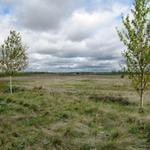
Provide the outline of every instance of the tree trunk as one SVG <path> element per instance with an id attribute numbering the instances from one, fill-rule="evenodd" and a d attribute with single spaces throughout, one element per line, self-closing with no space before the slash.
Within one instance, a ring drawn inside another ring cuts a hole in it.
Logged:
<path id="1" fill-rule="evenodd" d="M 143 108 L 143 91 L 141 89 L 140 100 L 140 108 L 144 109 Z"/>
<path id="2" fill-rule="evenodd" d="M 143 99 L 143 92 L 144 94 L 143 89 L 141 89 L 140 94 L 140 105 L 139 112 L 143 113 L 144 111 L 144 107 L 142 106 L 144 106 L 143 102 L 144 104 Z"/>
<path id="3" fill-rule="evenodd" d="M 12 93 L 12 76 L 10 76 L 10 93 L 12 96 L 13 91 Z"/>
<path id="4" fill-rule="evenodd" d="M 140 83 L 141 81 L 140 88 L 140 109 L 142 113 L 143 111 L 143 100 L 144 86 L 144 72 L 142 68 L 141 69 L 141 73 L 142 71 L 141 75 L 141 79 Z"/>

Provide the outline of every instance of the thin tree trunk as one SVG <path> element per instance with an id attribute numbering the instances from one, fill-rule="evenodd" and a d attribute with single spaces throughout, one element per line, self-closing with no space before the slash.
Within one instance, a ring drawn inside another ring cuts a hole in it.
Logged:
<path id="1" fill-rule="evenodd" d="M 143 109 L 143 89 L 141 89 L 140 96 L 140 109 Z"/>
<path id="2" fill-rule="evenodd" d="M 10 90 L 11 96 L 13 92 L 12 91 L 12 76 L 10 76 Z"/>
<path id="3" fill-rule="evenodd" d="M 141 73 L 142 71 L 141 75 L 141 79 L 140 83 L 141 81 L 140 88 L 140 109 L 142 113 L 143 111 L 143 100 L 144 86 L 144 72 L 142 68 L 141 69 Z"/>
<path id="4" fill-rule="evenodd" d="M 143 112 L 144 111 L 143 106 L 143 95 L 144 91 L 143 84 L 143 73 L 141 77 L 141 81 L 140 94 L 140 112 Z"/>

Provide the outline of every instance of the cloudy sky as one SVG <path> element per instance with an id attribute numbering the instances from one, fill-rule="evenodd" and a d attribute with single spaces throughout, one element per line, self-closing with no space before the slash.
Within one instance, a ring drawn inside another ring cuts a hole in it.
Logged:
<path id="1" fill-rule="evenodd" d="M 9 30 L 15 30 L 21 33 L 24 44 L 28 46 L 29 48 L 27 52 L 29 60 L 29 65 L 27 70 L 32 71 L 103 71 L 110 71 L 119 69 L 119 65 L 122 60 L 121 50 L 124 49 L 118 38 L 116 31 L 116 27 L 120 27 L 121 23 L 121 14 L 127 14 L 132 6 L 132 0 L 29 0 L 31 1 L 23 0 L 0 0 L 0 42 L 1 44 L 9 34 Z"/>

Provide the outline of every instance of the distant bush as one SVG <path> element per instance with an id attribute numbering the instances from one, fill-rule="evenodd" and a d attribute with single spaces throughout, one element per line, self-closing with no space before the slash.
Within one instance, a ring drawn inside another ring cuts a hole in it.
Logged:
<path id="1" fill-rule="evenodd" d="M 113 103 L 116 103 L 124 105 L 129 105 L 130 103 L 127 98 L 126 98 L 119 96 L 106 96 L 92 95 L 93 96 L 89 96 L 89 99 L 94 101 L 97 102 L 104 102 L 111 103 L 109 102 Z"/>
<path id="2" fill-rule="evenodd" d="M 89 144 L 85 144 L 81 146 L 80 150 L 91 150 L 92 148 L 93 147 Z"/>
<path id="3" fill-rule="evenodd" d="M 16 93 L 17 92 L 21 92 L 26 90 L 22 87 L 20 87 L 14 86 L 12 90 L 14 94 L 14 91 Z M 10 93 L 10 91 L 9 87 L 5 87 L 3 90 L 4 93 Z"/>
<path id="4" fill-rule="evenodd" d="M 32 90 L 36 91 L 43 90 L 43 87 L 41 86 L 36 86 L 32 88 L 34 89 Z"/>
<path id="5" fill-rule="evenodd" d="M 122 74 L 121 77 L 122 79 L 126 76 Z"/>

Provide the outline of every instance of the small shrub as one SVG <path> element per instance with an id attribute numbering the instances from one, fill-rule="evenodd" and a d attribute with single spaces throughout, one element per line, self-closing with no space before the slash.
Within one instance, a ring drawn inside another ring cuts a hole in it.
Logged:
<path id="1" fill-rule="evenodd" d="M 90 114 L 93 115 L 91 114 L 96 113 L 97 109 L 98 108 L 92 107 L 87 107 L 86 109 L 85 107 L 84 113 L 86 114 Z"/>
<path id="2" fill-rule="evenodd" d="M 62 145 L 62 141 L 60 137 L 56 136 L 54 136 L 51 138 L 51 142 L 53 147 L 57 147 Z"/>
<path id="3" fill-rule="evenodd" d="M 7 103 L 5 101 L 1 101 L 3 102 L 0 102 L 0 113 L 7 111 Z"/>
<path id="4" fill-rule="evenodd" d="M 88 144 L 85 144 L 81 146 L 80 150 L 91 150 L 92 148 L 92 146 Z"/>
<path id="5" fill-rule="evenodd" d="M 69 117 L 69 116 L 68 112 L 63 112 L 58 115 L 59 119 L 68 119 Z"/>
<path id="6" fill-rule="evenodd" d="M 21 92 L 25 91 L 25 89 L 21 87 L 14 86 L 12 90 L 13 93 Z M 10 93 L 10 91 L 9 87 L 5 87 L 3 90 L 4 93 Z"/>
<path id="7" fill-rule="evenodd" d="M 146 137 L 147 141 L 146 139 L 147 144 L 147 148 L 150 149 L 150 122 L 149 122 L 147 123 L 146 123 L 145 127 Z"/>
<path id="8" fill-rule="evenodd" d="M 129 105 L 130 103 L 127 98 L 124 98 L 120 96 L 103 96 L 93 95 L 89 97 L 89 99 L 94 101 L 97 102 L 102 102 L 111 103 L 109 102 L 113 103 L 117 103 L 123 105 Z"/>
<path id="9" fill-rule="evenodd" d="M 121 78 L 123 79 L 125 77 L 122 73 Z"/>
<path id="10" fill-rule="evenodd" d="M 115 142 L 110 140 L 111 141 L 103 141 L 105 142 L 101 143 L 100 148 L 102 150 L 117 150 L 116 143 Z"/>
<path id="11" fill-rule="evenodd" d="M 34 88 L 33 86 L 33 91 L 40 91 L 44 89 L 43 86 L 35 86 Z"/>
<path id="12" fill-rule="evenodd" d="M 72 137 L 72 138 L 76 137 L 81 138 L 84 134 L 84 133 L 76 129 L 71 126 L 72 127 L 68 127 L 65 129 L 64 136 L 64 137 L 68 138 Z"/>

